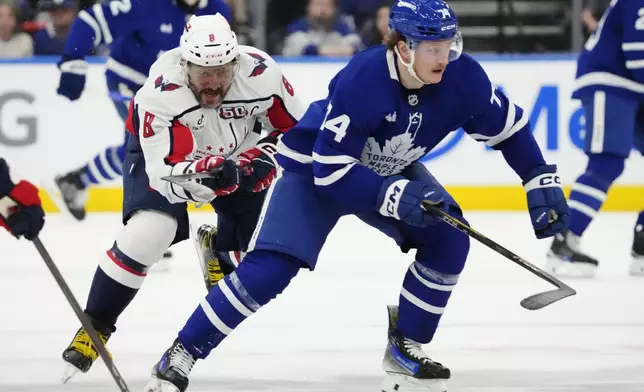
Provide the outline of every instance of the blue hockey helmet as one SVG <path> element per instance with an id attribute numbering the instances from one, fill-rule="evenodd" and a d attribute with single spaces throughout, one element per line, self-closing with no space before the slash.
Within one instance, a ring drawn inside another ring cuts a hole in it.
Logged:
<path id="1" fill-rule="evenodd" d="M 462 51 L 462 37 L 458 27 L 458 21 L 453 11 L 444 0 L 396 0 L 391 9 L 390 13 L 389 26 L 390 30 L 396 31 L 405 38 L 409 45 L 412 51 L 420 41 L 424 41 L 453 40 L 449 57 L 450 61 L 457 59 L 460 55 Z"/>

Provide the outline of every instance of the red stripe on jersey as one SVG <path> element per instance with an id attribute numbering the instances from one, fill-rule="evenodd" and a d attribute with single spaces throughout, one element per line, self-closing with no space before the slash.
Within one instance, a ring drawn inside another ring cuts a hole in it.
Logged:
<path id="1" fill-rule="evenodd" d="M 126 265 L 118 259 L 114 253 L 110 250 L 108 250 L 107 253 L 108 257 L 117 265 L 124 270 L 132 274 L 137 276 L 144 277 L 148 274 L 147 273 L 143 273 L 135 270 Z"/>
<path id="2" fill-rule="evenodd" d="M 126 120 L 125 125 L 127 131 L 136 136 L 136 132 L 134 124 L 133 117 L 135 115 L 134 110 L 134 100 L 131 100 L 129 104 L 128 115 Z"/>
<path id="3" fill-rule="evenodd" d="M 291 128 L 296 125 L 296 121 L 287 111 L 281 98 L 274 96 L 272 106 L 268 109 L 267 116 L 272 126 L 278 130 L 282 132 L 286 132 Z"/>
<path id="4" fill-rule="evenodd" d="M 185 160 L 186 156 L 193 152 L 194 147 L 192 134 L 190 128 L 189 128 L 175 120 L 170 128 L 170 134 L 171 144 L 170 153 L 167 158 L 166 161 L 172 164 L 175 164 Z"/>

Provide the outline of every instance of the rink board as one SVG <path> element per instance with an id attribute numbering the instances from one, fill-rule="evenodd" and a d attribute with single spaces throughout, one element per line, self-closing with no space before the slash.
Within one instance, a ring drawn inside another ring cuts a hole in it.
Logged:
<path id="1" fill-rule="evenodd" d="M 104 61 L 92 58 L 85 91 L 81 99 L 73 103 L 55 94 L 60 76 L 55 64 L 56 58 L 43 57 L 30 60 L 0 61 L 0 155 L 11 162 L 14 176 L 29 179 L 42 186 L 49 184 L 54 176 L 84 164 L 107 146 L 120 144 L 123 136 L 123 127 L 108 97 L 104 81 Z M 534 134 L 548 162 L 558 164 L 563 182 L 569 186 L 585 167 L 587 158 L 581 149 L 584 131 L 584 118 L 579 102 L 570 99 L 575 70 L 575 59 L 572 55 L 556 56 L 527 55 L 523 56 L 479 56 L 480 61 L 497 87 L 505 91 L 514 102 L 523 108 L 533 127 Z M 464 208 L 471 210 L 519 210 L 525 208 L 525 196 L 517 176 L 506 164 L 501 154 L 472 139 L 457 129 L 428 155 L 425 162 L 432 172 L 454 195 Z M 286 77 L 306 103 L 325 97 L 329 80 L 345 65 L 344 61 L 312 59 L 278 59 Z M 634 151 L 624 173 L 609 194 L 605 210 L 630 211 L 644 208 L 644 159 Z M 91 191 L 89 211 L 120 211 L 122 199 L 119 180 Z M 47 210 L 54 211 L 53 205 L 47 201 Z"/>
<path id="2" fill-rule="evenodd" d="M 525 210 L 527 206 L 525 193 L 523 188 L 514 186 L 497 186 L 493 187 L 483 186 L 448 186 L 448 190 L 465 210 L 474 211 L 518 211 Z M 611 190 L 603 207 L 603 211 L 640 211 L 644 206 L 644 186 L 618 185 Z M 122 188 L 97 188 L 91 188 L 87 209 L 96 212 L 107 212 L 122 211 Z M 46 211 L 51 212 L 59 211 L 46 192 L 40 192 Z M 189 210 L 212 209 L 209 205 L 200 208 L 190 205 Z M 569 187 L 565 191 L 569 193 Z"/>

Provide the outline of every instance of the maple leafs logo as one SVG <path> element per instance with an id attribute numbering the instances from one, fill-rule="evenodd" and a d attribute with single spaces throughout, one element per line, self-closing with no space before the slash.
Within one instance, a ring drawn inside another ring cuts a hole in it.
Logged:
<path id="1" fill-rule="evenodd" d="M 427 147 L 415 146 L 414 141 L 417 132 L 422 122 L 422 113 L 410 113 L 409 124 L 405 132 L 385 141 L 384 146 L 381 147 L 380 143 L 373 137 L 368 138 L 361 157 L 362 162 L 381 175 L 391 175 L 400 173 L 409 164 L 419 159 L 426 154 Z M 382 159 L 383 156 L 390 158 L 384 161 Z"/>
<path id="2" fill-rule="evenodd" d="M 173 91 L 181 87 L 181 85 L 173 83 L 167 82 L 169 81 L 164 80 L 163 75 L 161 75 L 155 79 L 155 88 L 160 88 L 160 91 Z"/>

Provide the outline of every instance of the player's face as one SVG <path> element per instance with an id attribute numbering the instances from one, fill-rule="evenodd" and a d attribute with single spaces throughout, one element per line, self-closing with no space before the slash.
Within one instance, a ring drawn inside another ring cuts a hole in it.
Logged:
<path id="1" fill-rule="evenodd" d="M 449 62 L 449 55 L 452 43 L 452 40 L 443 40 L 439 41 L 422 41 L 415 50 L 415 54 L 414 69 L 420 79 L 427 83 L 439 83 L 442 79 L 443 74 Z"/>
<path id="2" fill-rule="evenodd" d="M 221 66 L 205 67 L 192 64 L 188 64 L 188 74 L 190 86 L 202 108 L 216 108 L 220 106 L 232 83 L 234 76 L 236 67 L 232 62 Z"/>

